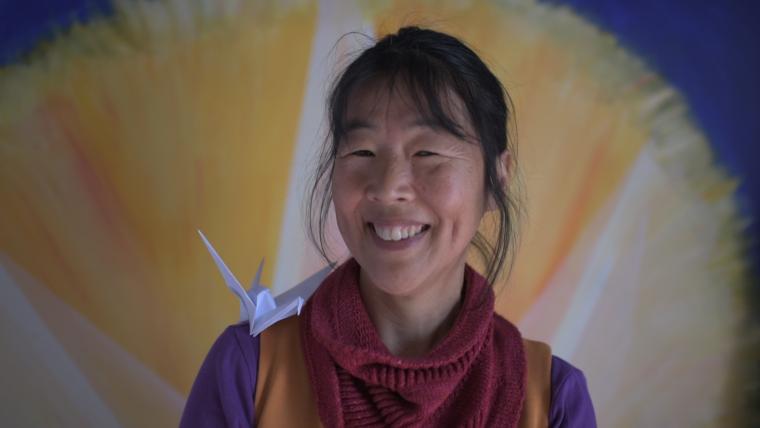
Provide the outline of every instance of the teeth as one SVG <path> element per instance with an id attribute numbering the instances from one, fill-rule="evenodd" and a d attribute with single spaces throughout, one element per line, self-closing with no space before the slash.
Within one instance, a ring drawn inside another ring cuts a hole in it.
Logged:
<path id="1" fill-rule="evenodd" d="M 382 239 L 388 241 L 397 241 L 413 237 L 421 232 L 424 226 L 393 227 L 380 227 L 374 224 L 374 229 L 377 235 Z"/>

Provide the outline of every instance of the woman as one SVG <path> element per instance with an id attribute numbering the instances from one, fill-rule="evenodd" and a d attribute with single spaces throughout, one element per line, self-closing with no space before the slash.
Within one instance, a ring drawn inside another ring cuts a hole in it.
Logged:
<path id="1" fill-rule="evenodd" d="M 517 328 L 494 312 L 494 294 L 490 285 L 508 261 L 513 238 L 516 204 L 507 190 L 515 161 L 507 130 L 509 100 L 501 84 L 474 52 L 452 36 L 410 26 L 384 38 L 358 56 L 339 77 L 329 97 L 330 139 L 321 159 L 309 207 L 313 240 L 326 256 L 323 230 L 330 203 L 334 206 L 338 227 L 352 257 L 330 274 L 306 304 L 302 316 L 285 319 L 252 339 L 243 325 L 229 327 L 214 344 L 196 380 L 183 415 L 182 426 L 448 426 L 499 427 L 536 426 L 595 427 L 593 410 L 582 372 L 551 354 L 545 344 L 522 339 Z M 473 243 L 487 261 L 485 279 L 466 264 L 467 250 Z M 495 221 L 496 238 L 493 244 L 477 233 L 485 214 Z"/>

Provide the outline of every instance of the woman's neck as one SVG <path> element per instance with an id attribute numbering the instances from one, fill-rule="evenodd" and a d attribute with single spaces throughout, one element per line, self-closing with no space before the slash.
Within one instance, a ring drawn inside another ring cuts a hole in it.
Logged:
<path id="1" fill-rule="evenodd" d="M 453 272 L 430 279 L 415 289 L 419 291 L 407 296 L 396 296 L 383 292 L 381 288 L 374 285 L 370 279 L 360 272 L 360 291 L 368 313 L 376 328 L 382 341 L 393 355 L 407 357 L 416 357 L 425 355 L 447 334 L 453 325 L 461 305 L 464 277 L 464 262 L 462 266 Z"/>

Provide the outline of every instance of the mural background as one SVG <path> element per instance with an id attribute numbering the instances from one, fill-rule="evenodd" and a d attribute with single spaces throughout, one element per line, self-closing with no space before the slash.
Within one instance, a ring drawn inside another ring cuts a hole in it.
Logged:
<path id="1" fill-rule="evenodd" d="M 324 135 L 323 108 L 325 89 L 341 65 L 371 40 L 352 31 L 375 37 L 413 23 L 457 34 L 478 50 L 506 85 L 516 103 L 519 155 L 527 215 L 514 271 L 508 283 L 499 284 L 498 311 L 519 324 L 525 335 L 550 342 L 556 354 L 572 361 L 586 372 L 601 426 L 749 426 L 758 424 L 758 283 L 758 182 L 758 92 L 757 5 L 699 2 L 510 1 L 378 2 L 320 1 L 67 1 L 0 2 L 0 332 L 2 379 L 0 419 L 11 426 L 176 426 L 189 387 L 209 346 L 225 326 L 236 320 L 238 310 L 195 231 L 201 228 L 241 279 L 251 279 L 261 257 L 266 257 L 264 281 L 280 292 L 323 265 L 305 239 L 301 206 L 313 156 Z M 346 256 L 336 237 L 336 257 Z"/>

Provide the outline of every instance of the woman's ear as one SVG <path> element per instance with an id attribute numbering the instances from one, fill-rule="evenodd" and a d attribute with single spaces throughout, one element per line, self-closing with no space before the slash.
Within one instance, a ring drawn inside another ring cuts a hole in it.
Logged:
<path id="1" fill-rule="evenodd" d="M 512 170 L 512 162 L 511 153 L 506 149 L 498 158 L 496 164 L 496 170 L 499 186 L 503 189 L 505 189 L 509 181 Z M 498 208 L 492 195 L 488 194 L 487 211 L 497 210 Z"/>
<path id="2" fill-rule="evenodd" d="M 510 180 L 512 174 L 513 160 L 511 154 L 507 149 L 499 157 L 499 162 L 497 166 L 497 171 L 499 179 L 500 186 L 504 189 L 508 184 Z"/>

